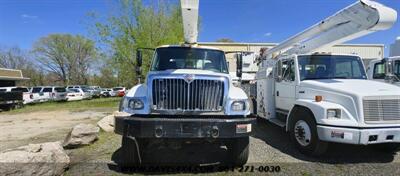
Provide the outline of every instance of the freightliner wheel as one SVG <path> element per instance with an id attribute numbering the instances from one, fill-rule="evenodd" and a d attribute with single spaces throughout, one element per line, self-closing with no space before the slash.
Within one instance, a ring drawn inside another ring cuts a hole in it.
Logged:
<path id="1" fill-rule="evenodd" d="M 295 113 L 293 117 L 290 121 L 290 136 L 292 141 L 301 153 L 308 155 L 317 156 L 321 155 L 326 152 L 329 143 L 319 140 L 316 123 L 314 119 L 315 119 L 312 113 L 307 110 L 299 109 L 294 112 Z"/>

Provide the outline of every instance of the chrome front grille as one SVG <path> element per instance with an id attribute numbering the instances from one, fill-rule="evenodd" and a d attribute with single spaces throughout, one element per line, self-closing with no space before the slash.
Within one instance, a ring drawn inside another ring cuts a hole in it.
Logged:
<path id="1" fill-rule="evenodd" d="M 365 122 L 378 122 L 383 121 L 381 122 L 392 121 L 400 121 L 400 96 L 392 96 L 388 97 L 384 96 L 386 97 L 367 97 L 363 99 L 363 106 L 364 118 Z"/>
<path id="2" fill-rule="evenodd" d="M 188 82 L 183 79 L 177 78 L 157 78 L 152 80 L 152 100 L 153 110 L 165 110 L 188 111 L 220 111 L 223 109 L 223 105 L 225 90 L 225 84 L 223 80 L 219 79 L 214 80 L 202 79 L 195 79 Z"/>

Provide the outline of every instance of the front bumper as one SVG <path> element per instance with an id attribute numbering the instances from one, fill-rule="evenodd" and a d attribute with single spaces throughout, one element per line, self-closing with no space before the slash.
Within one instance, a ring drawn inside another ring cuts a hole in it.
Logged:
<path id="1" fill-rule="evenodd" d="M 115 132 L 118 134 L 134 137 L 147 138 L 228 138 L 245 137 L 249 136 L 256 121 L 255 118 L 227 118 L 230 116 L 224 116 L 221 118 L 206 118 L 208 117 L 198 118 L 193 117 L 189 118 L 169 117 L 148 117 L 126 116 L 115 116 Z"/>
<path id="2" fill-rule="evenodd" d="M 400 143 L 400 127 L 395 127 L 385 128 L 387 127 L 379 128 L 360 128 L 342 127 L 338 127 L 318 125 L 317 128 L 319 138 L 324 141 L 353 144 L 359 144 L 364 145 L 384 143 Z"/>

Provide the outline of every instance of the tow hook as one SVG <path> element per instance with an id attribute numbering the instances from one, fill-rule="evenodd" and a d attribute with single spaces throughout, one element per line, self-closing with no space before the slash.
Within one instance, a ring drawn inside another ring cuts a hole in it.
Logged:
<path id="1" fill-rule="evenodd" d="M 219 137 L 219 130 L 217 126 L 213 126 L 211 130 L 211 136 L 212 138 L 216 138 Z"/>
<path id="2" fill-rule="evenodd" d="M 157 126 L 159 127 L 156 127 L 155 132 L 156 133 L 154 133 L 156 138 L 159 138 L 163 136 L 163 131 L 161 126 Z"/>

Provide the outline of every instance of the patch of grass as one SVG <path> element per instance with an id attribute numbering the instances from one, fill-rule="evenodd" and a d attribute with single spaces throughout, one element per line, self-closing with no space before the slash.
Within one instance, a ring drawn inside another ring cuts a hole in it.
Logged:
<path id="1" fill-rule="evenodd" d="M 61 110 L 82 111 L 88 110 L 105 109 L 113 109 L 117 110 L 121 99 L 120 97 L 113 97 L 109 98 L 100 98 L 89 100 L 74 101 L 68 102 L 48 102 L 29 105 L 27 105 L 24 107 L 20 109 L 12 110 L 4 113 L 10 114 L 23 113 L 39 111 L 54 111 Z"/>
<path id="2" fill-rule="evenodd" d="M 108 132 L 100 131 L 98 140 L 96 141 L 92 144 L 87 146 L 83 146 L 75 149 L 69 149 L 73 162 L 82 162 L 105 161 L 111 160 L 111 156 L 120 146 L 121 136 L 118 135 L 113 132 Z"/>

